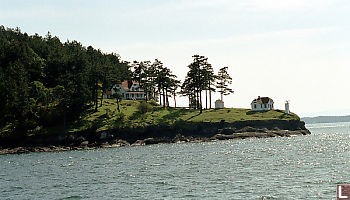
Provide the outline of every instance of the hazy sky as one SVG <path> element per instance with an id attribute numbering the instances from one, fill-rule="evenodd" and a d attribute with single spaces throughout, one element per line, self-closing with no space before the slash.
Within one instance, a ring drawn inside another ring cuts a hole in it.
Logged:
<path id="1" fill-rule="evenodd" d="M 60 38 L 63 42 L 67 40 L 77 40 L 86 46 L 91 45 L 105 52 L 114 52 L 119 54 L 123 60 L 153 60 L 157 57 L 181 79 L 185 77 L 188 65 L 192 60 L 192 55 L 197 54 L 208 57 L 216 72 L 221 67 L 228 66 L 233 80 L 232 87 L 236 93 L 224 98 L 226 107 L 250 107 L 250 102 L 259 95 L 274 98 L 276 108 L 284 109 L 284 100 L 291 100 L 291 110 L 302 116 L 325 115 L 339 115 L 350 114 L 350 33 L 350 1 L 346 0 L 180 0 L 148 0 L 140 1 L 131 0 L 99 1 L 85 0 L 0 0 L 0 23 L 6 27 L 20 27 L 23 33 L 44 35 L 49 31 Z M 187 105 L 186 101 L 182 99 L 182 105 Z"/>

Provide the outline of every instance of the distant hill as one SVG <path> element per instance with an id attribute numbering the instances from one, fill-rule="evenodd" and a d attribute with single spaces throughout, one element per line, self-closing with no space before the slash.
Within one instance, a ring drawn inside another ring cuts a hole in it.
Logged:
<path id="1" fill-rule="evenodd" d="M 346 115 L 348 116 L 325 116 L 311 117 L 307 117 L 301 118 L 301 120 L 308 124 L 319 123 L 326 123 L 343 122 L 350 122 L 350 115 Z"/>

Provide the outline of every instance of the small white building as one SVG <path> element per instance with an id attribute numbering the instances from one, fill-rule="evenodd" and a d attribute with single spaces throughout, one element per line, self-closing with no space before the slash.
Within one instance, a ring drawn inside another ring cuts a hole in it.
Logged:
<path id="1" fill-rule="evenodd" d="M 224 102 L 221 100 L 219 99 L 215 101 L 215 109 L 223 109 L 224 107 Z"/>
<path id="2" fill-rule="evenodd" d="M 140 87 L 139 83 L 137 81 L 133 81 L 129 80 L 130 81 L 122 81 L 121 84 L 117 84 L 113 86 L 111 92 L 113 96 L 116 93 L 118 93 L 122 95 L 122 99 L 139 100 L 144 100 L 145 98 L 145 94 L 144 89 Z"/>
<path id="3" fill-rule="evenodd" d="M 251 107 L 252 111 L 262 111 L 273 110 L 274 108 L 274 102 L 271 98 L 267 97 L 262 97 L 258 96 L 258 98 L 253 100 L 251 103 Z"/>

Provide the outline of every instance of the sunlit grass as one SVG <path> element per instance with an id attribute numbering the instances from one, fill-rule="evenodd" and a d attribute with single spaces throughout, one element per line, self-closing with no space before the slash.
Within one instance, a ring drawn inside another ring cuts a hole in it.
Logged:
<path id="1" fill-rule="evenodd" d="M 77 121 L 68 123 L 65 129 L 62 124 L 54 127 L 40 128 L 30 133 L 30 135 L 35 134 L 50 134 L 55 135 L 64 134 L 68 132 L 72 133 L 85 130 L 92 129 L 99 131 L 118 128 L 134 128 L 152 126 L 172 125 L 177 122 L 230 122 L 252 120 L 272 120 L 276 119 L 281 120 L 299 120 L 298 116 L 294 114 L 286 114 L 280 110 L 275 110 L 259 112 L 253 112 L 249 109 L 235 108 L 216 109 L 204 110 L 201 114 L 199 110 L 193 110 L 182 108 L 163 108 L 155 103 L 151 103 L 153 108 L 152 110 L 143 114 L 137 108 L 141 101 L 122 100 L 120 104 L 120 112 L 118 112 L 116 99 L 105 99 L 103 102 L 103 106 L 99 106 L 97 112 L 94 112 L 94 108 L 92 108 L 86 112 L 84 116 Z M 8 127 L 4 127 L 1 131 L 2 134 L 6 133 Z"/>
<path id="2" fill-rule="evenodd" d="M 98 108 L 97 112 L 90 111 L 84 118 L 70 126 L 68 131 L 70 132 L 81 131 L 95 126 L 97 131 L 101 131 L 114 128 L 125 127 L 144 127 L 152 125 L 157 125 L 172 124 L 177 121 L 196 122 L 223 122 L 221 121 L 229 122 L 251 120 L 271 120 L 275 119 L 284 120 L 299 120 L 298 116 L 294 114 L 289 115 L 279 110 L 275 110 L 259 112 L 253 112 L 249 109 L 233 108 L 217 109 L 205 110 L 200 114 L 199 110 L 192 110 L 181 108 L 163 108 L 160 106 L 153 106 L 153 111 L 142 114 L 138 111 L 137 107 L 140 101 L 124 100 L 120 103 L 120 113 L 118 113 L 116 100 L 107 99 L 103 101 L 103 106 Z"/>

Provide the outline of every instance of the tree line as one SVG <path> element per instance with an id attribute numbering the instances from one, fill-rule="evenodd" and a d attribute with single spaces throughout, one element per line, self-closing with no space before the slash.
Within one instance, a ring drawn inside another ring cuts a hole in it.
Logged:
<path id="1" fill-rule="evenodd" d="M 76 41 L 61 42 L 59 38 L 48 33 L 44 38 L 37 34 L 30 36 L 26 33 L 22 33 L 19 28 L 13 29 L 0 26 L 0 127 L 3 133 L 6 132 L 24 135 L 44 127 L 66 124 L 70 121 L 77 120 L 92 110 L 97 111 L 98 106 L 102 106 L 104 94 L 111 90 L 112 86 L 124 80 L 136 80 L 145 91 L 145 101 L 157 101 L 164 107 L 169 107 L 169 98 L 173 97 L 176 108 L 176 95 L 188 96 L 189 108 L 203 110 L 202 92 L 205 92 L 205 109 L 211 108 L 211 95 L 217 88 L 222 97 L 233 92 L 228 86 L 232 80 L 227 71 L 229 67 L 222 67 L 216 76 L 211 65 L 205 56 L 193 55 L 193 62 L 188 65 L 189 70 L 183 84 L 158 58 L 154 62 L 146 61 L 140 61 L 129 62 L 121 60 L 120 56 L 114 53 L 104 53 L 90 46 L 86 47 Z M 116 98 L 120 100 L 121 96 L 116 94 Z"/>
<path id="2" fill-rule="evenodd" d="M 162 62 L 157 59 L 152 63 L 151 61 L 144 61 L 140 62 L 136 61 L 132 62 L 133 74 L 133 80 L 136 80 L 145 91 L 145 101 L 152 100 L 157 101 L 164 107 L 169 107 L 169 97 L 174 97 L 174 105 L 176 108 L 176 98 L 177 94 L 188 97 L 189 108 L 198 109 L 202 112 L 203 107 L 202 96 L 203 91 L 205 91 L 205 109 L 211 109 L 212 101 L 212 92 L 216 92 L 216 88 L 221 96 L 221 100 L 223 100 L 223 96 L 233 93 L 233 90 L 228 85 L 232 83 L 232 79 L 228 73 L 228 67 L 224 67 L 220 69 L 217 75 L 215 74 L 211 64 L 208 62 L 208 58 L 204 57 L 205 56 L 194 55 L 192 63 L 188 65 L 189 70 L 183 83 L 175 78 L 178 78 L 172 73 L 170 69 L 164 66 Z M 181 91 L 177 91 L 179 87 Z"/>
<path id="3" fill-rule="evenodd" d="M 99 50 L 92 47 L 85 47 L 80 43 L 76 41 L 71 41 L 61 42 L 58 37 L 52 36 L 49 32 L 44 38 L 37 34 L 30 36 L 26 33 L 22 33 L 19 28 L 14 29 L 6 28 L 0 25 L 0 127 L 7 132 L 25 135 L 40 128 L 59 124 L 78 119 L 86 113 L 88 109 L 94 106 L 96 111 L 98 104 L 98 91 L 106 92 L 110 89 L 111 85 L 123 79 L 127 79 L 131 78 L 132 74 L 129 63 L 121 60 L 118 54 L 109 53 L 111 54 L 103 53 Z"/>
<path id="4" fill-rule="evenodd" d="M 188 66 L 189 70 L 185 79 L 181 87 L 180 95 L 181 94 L 188 97 L 189 103 L 189 108 L 199 109 L 202 113 L 203 105 L 202 96 L 202 92 L 205 91 L 205 108 L 208 109 L 208 98 L 209 100 L 209 109 L 211 109 L 212 101 L 212 92 L 216 92 L 216 88 L 221 95 L 221 101 L 223 101 L 223 96 L 233 93 L 233 90 L 228 85 L 232 83 L 232 79 L 228 73 L 228 67 L 224 67 L 220 69 L 217 75 L 215 75 L 212 66 L 208 61 L 208 58 L 198 55 L 193 55 L 193 62 Z"/>

